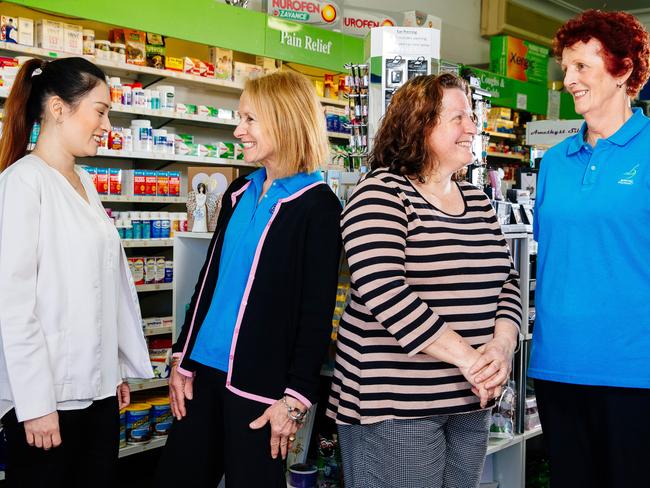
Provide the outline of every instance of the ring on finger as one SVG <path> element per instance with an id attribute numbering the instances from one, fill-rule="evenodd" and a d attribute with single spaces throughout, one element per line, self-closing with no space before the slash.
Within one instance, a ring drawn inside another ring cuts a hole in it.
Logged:
<path id="1" fill-rule="evenodd" d="M 288 439 L 290 442 L 294 442 L 296 438 L 295 439 L 295 435 L 290 435 L 288 438 Z"/>

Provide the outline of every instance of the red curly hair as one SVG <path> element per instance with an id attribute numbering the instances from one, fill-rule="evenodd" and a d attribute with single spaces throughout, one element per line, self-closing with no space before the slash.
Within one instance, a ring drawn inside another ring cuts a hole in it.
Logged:
<path id="1" fill-rule="evenodd" d="M 568 21 L 557 31 L 553 40 L 553 54 L 557 59 L 561 59 L 563 50 L 579 42 L 587 43 L 592 38 L 598 40 L 603 46 L 602 56 L 607 70 L 613 76 L 619 76 L 631 66 L 625 59 L 631 60 L 632 72 L 626 83 L 627 94 L 632 97 L 636 96 L 645 84 L 650 75 L 649 63 L 650 53 L 650 41 L 648 32 L 635 16 L 622 11 L 612 12 L 606 12 L 599 10 L 591 9 L 585 11 L 576 17 Z"/>

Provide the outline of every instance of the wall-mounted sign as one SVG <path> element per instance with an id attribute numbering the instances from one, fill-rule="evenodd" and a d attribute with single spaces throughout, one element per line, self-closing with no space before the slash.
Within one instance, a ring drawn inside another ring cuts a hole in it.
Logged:
<path id="1" fill-rule="evenodd" d="M 323 27 L 328 26 L 339 25 L 341 18 L 341 9 L 335 2 L 329 1 L 307 0 L 268 0 L 267 7 L 267 15 L 297 22 L 312 24 Z"/>
<path id="2" fill-rule="evenodd" d="M 341 29 L 341 33 L 363 37 L 368 33 L 371 28 L 380 27 L 389 27 L 397 25 L 397 21 L 393 18 L 387 15 L 381 13 L 354 8 L 344 6 L 343 11 Z"/>

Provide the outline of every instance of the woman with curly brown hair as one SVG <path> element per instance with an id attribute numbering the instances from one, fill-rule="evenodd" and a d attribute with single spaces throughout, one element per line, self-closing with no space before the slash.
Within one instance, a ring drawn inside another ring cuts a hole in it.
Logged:
<path id="1" fill-rule="evenodd" d="M 395 93 L 378 133 L 371 159 L 372 170 L 357 187 L 342 216 L 343 241 L 351 273 L 351 300 L 340 322 L 335 372 L 328 413 L 338 424 L 346 486 L 354 488 L 407 487 L 411 488 L 478 487 L 487 446 L 491 402 L 508 376 L 521 318 L 519 289 L 509 252 L 488 196 L 467 182 L 453 181 L 452 176 L 472 161 L 471 148 L 477 129 L 469 103 L 465 81 L 453 75 L 414 77 Z"/>
<path id="2" fill-rule="evenodd" d="M 631 109 L 631 101 L 649 77 L 649 34 L 636 18 L 626 13 L 589 10 L 564 24 L 554 38 L 554 51 L 565 73 L 564 84 L 573 97 L 576 111 L 586 119 L 580 132 L 547 151 L 540 168 L 534 231 L 539 244 L 536 299 L 536 321 L 529 375 L 534 377 L 541 421 L 550 453 L 552 487 L 619 487 L 648 486 L 647 461 L 650 457 L 650 425 L 646 419 L 650 408 L 650 270 L 646 257 L 650 244 L 650 150 L 650 121 L 638 108 Z"/>

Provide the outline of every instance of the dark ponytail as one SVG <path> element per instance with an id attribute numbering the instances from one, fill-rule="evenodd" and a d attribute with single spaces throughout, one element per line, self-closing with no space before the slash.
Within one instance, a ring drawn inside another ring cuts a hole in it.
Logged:
<path id="1" fill-rule="evenodd" d="M 99 82 L 105 82 L 105 75 L 102 70 L 86 59 L 78 57 L 73 57 L 47 61 L 36 59 L 30 59 L 23 64 L 17 75 L 5 105 L 5 113 L 0 144 L 0 173 L 25 155 L 33 125 L 41 120 L 45 102 L 51 96 L 57 95 L 69 106 L 74 107 L 79 103 L 82 97 L 97 86 Z"/>

